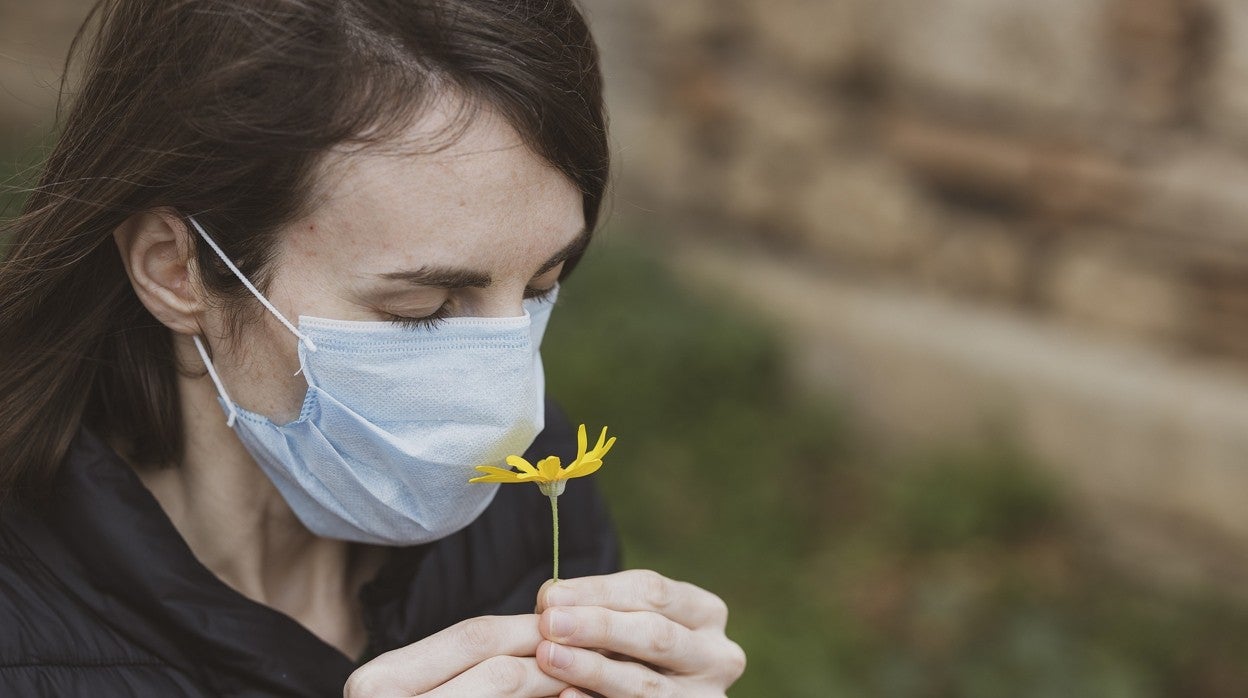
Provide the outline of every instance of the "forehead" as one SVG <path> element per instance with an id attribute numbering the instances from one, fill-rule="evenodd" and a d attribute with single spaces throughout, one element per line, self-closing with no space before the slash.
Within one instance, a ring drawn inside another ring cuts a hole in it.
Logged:
<path id="1" fill-rule="evenodd" d="M 462 128 L 454 128 L 457 106 L 444 100 L 418 118 L 392 147 L 372 148 L 349 153 L 332 152 L 319 166 L 320 197 L 314 213 L 301 223 L 291 242 L 295 248 L 315 249 L 344 263 L 370 265 L 377 271 L 431 264 L 470 264 L 502 271 L 512 264 L 528 264 L 534 254 L 549 256 L 584 227 L 581 193 L 566 176 L 527 147 L 513 128 L 493 111 L 482 107 Z M 431 153 L 428 145 L 446 134 L 451 126 L 456 137 Z"/>

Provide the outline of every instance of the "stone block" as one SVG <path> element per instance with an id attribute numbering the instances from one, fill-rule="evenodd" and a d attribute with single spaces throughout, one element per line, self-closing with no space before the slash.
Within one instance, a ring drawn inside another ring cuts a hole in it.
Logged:
<path id="1" fill-rule="evenodd" d="M 1181 123 L 1197 113 L 1201 82 L 1213 49 L 1214 16 L 1204 0 L 1111 0 L 1108 7 L 1107 59 L 1114 76 L 1123 118 L 1147 125 L 1165 125 Z"/>
<path id="2" fill-rule="evenodd" d="M 745 5 L 749 24 L 760 55 L 774 58 L 778 67 L 812 79 L 820 79 L 850 70 L 867 48 L 871 0 L 754 0 Z"/>
<path id="3" fill-rule="evenodd" d="M 730 83 L 731 145 L 724 163 L 725 207 L 730 216 L 749 226 L 774 231 L 791 219 L 789 212 L 796 203 L 798 193 L 822 167 L 835 167 L 839 156 L 835 151 L 836 137 L 844 127 L 845 115 L 833 105 L 820 106 L 816 99 L 792 81 L 769 79 L 759 75 L 739 75 Z"/>
<path id="4" fill-rule="evenodd" d="M 735 119 L 738 139 L 764 139 L 777 146 L 797 151 L 784 154 L 815 159 L 846 129 L 848 117 L 843 104 L 823 98 L 794 76 L 773 74 L 769 71 L 740 70 L 725 80 L 726 101 Z"/>
<path id="5" fill-rule="evenodd" d="M 1129 194 L 1128 171 L 1122 164 L 1100 154 L 1043 139 L 1032 139 L 985 132 L 963 126 L 950 125 L 939 120 L 896 115 L 882 120 L 886 147 L 933 187 L 956 197 L 990 203 L 994 206 L 1025 210 L 1031 215 L 1052 219 L 1099 219 L 1122 210 Z"/>
<path id="6" fill-rule="evenodd" d="M 698 152 L 690 123 L 676 114 L 650 113 L 639 117 L 637 136 L 629 141 L 620 143 L 613 168 L 618 178 L 616 186 L 626 200 L 641 199 L 646 207 L 658 207 L 670 214 L 692 207 L 692 202 L 719 199 L 722 195 L 722 177 L 717 170 L 707 168 L 704 157 Z"/>
<path id="7" fill-rule="evenodd" d="M 1189 271 L 1189 282 L 1193 289 L 1194 305 L 1190 320 L 1190 344 L 1201 351 L 1248 361 L 1248 258 L 1226 254 L 1195 260 Z"/>
<path id="8" fill-rule="evenodd" d="M 879 0 L 877 48 L 887 72 L 901 83 L 902 87 L 945 105 L 982 115 L 985 109 L 1021 114 L 1036 121 L 1055 117 L 1081 119 L 1094 118 L 1115 110 L 1103 48 L 1105 0 Z"/>
<path id="9" fill-rule="evenodd" d="M 645 25 L 652 33 L 653 41 L 650 45 L 662 53 L 714 51 L 725 47 L 725 43 L 743 41 L 749 32 L 748 17 L 744 5 L 751 0 L 682 0 L 678 2 L 669 2 L 662 0 L 639 0 L 639 5 Z"/>
<path id="10" fill-rule="evenodd" d="M 1213 128 L 1244 146 L 1248 146 L 1248 4 L 1237 0 L 1206 0 L 1212 9 L 1216 30 L 1207 88 L 1206 120 Z"/>
<path id="11" fill-rule="evenodd" d="M 1115 217 L 1125 226 L 1163 234 L 1182 241 L 1194 249 L 1203 244 L 1214 244 L 1232 250 L 1248 250 L 1248 159 L 1248 155 L 1220 144 L 1189 140 L 1172 147 L 1140 164 L 1133 173 L 1133 199 L 1115 211 Z"/>
<path id="12" fill-rule="evenodd" d="M 929 202 L 900 168 L 884 158 L 835 152 L 811 177 L 795 195 L 791 224 L 808 251 L 834 265 L 850 265 L 868 271 L 872 269 L 902 269 L 911 267 L 919 256 L 925 253 L 932 242 L 935 213 Z"/>
<path id="13" fill-rule="evenodd" d="M 1095 328 L 1146 341 L 1176 342 L 1182 340 L 1188 333 L 1188 319 L 1193 309 L 1191 289 L 1185 285 L 1181 267 L 1176 268 L 1172 260 L 1146 258 L 1133 251 L 1127 242 L 1100 240 L 1094 231 L 1078 231 L 1070 235 L 1071 240 L 1059 246 L 1049 259 L 1041 292 L 1043 301 L 1058 316 Z"/>
<path id="14" fill-rule="evenodd" d="M 940 216 L 937 225 L 938 230 L 924 253 L 915 260 L 915 277 L 939 289 L 964 296 L 1014 303 L 1022 301 L 1027 293 L 1033 260 L 1029 257 L 1028 238 L 1017 223 L 1012 226 L 1000 219 L 965 214 Z"/>

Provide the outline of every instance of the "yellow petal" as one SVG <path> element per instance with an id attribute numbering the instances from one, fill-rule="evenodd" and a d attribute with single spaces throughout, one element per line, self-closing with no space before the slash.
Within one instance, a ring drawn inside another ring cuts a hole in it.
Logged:
<path id="1" fill-rule="evenodd" d="M 563 471 L 560 467 L 560 459 L 556 456 L 550 456 L 543 459 L 538 463 L 537 467 L 542 479 L 549 481 L 560 479 Z"/>
<path id="2" fill-rule="evenodd" d="M 475 466 L 475 469 L 480 472 L 490 474 L 506 474 L 513 475 L 517 474 L 510 470 L 486 465 Z"/>
<path id="3" fill-rule="evenodd" d="M 522 457 L 517 455 L 511 455 L 506 458 L 507 464 L 512 466 L 527 474 L 537 474 L 538 471 L 528 461 Z"/>
<path id="4" fill-rule="evenodd" d="M 565 477 L 569 478 L 580 477 L 594 472 L 601 467 L 602 463 L 600 459 L 589 458 L 577 462 L 567 468 Z"/>
<path id="5" fill-rule="evenodd" d="M 615 437 L 607 438 L 607 434 L 608 428 L 604 426 L 601 432 L 597 442 L 593 449 L 589 451 L 586 455 L 589 459 L 596 458 L 600 458 L 606 454 L 614 443 Z"/>
<path id="6" fill-rule="evenodd" d="M 616 441 L 616 437 L 612 436 L 600 448 L 596 448 L 594 452 L 595 456 L 600 459 L 608 453 Z"/>
<path id="7" fill-rule="evenodd" d="M 576 476 L 575 473 L 582 469 L 585 463 L 591 459 L 586 459 L 584 460 L 577 460 L 567 466 L 563 471 L 563 477 L 568 478 Z"/>
<path id="8" fill-rule="evenodd" d="M 580 460 L 585 456 L 587 443 L 586 430 L 585 425 L 581 424 L 578 429 L 578 452 L 576 460 Z"/>
<path id="9" fill-rule="evenodd" d="M 583 467 L 579 468 L 574 474 L 570 474 L 566 477 L 583 477 L 591 474 L 597 471 L 602 466 L 603 462 L 600 460 L 590 460 L 583 463 Z"/>
<path id="10" fill-rule="evenodd" d="M 519 481 L 504 478 L 503 476 L 495 475 L 490 475 L 486 476 L 483 476 L 472 478 L 467 482 L 471 483 L 516 483 Z"/>
<path id="11" fill-rule="evenodd" d="M 479 482 L 508 482 L 513 483 L 526 481 L 522 474 L 496 467 L 490 466 L 476 466 L 476 470 L 486 474 L 469 480 L 470 483 Z"/>

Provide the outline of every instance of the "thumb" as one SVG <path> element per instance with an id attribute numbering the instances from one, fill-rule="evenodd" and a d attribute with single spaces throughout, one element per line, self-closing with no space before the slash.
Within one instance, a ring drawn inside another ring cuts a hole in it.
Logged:
<path id="1" fill-rule="evenodd" d="M 547 590 L 556 582 L 552 579 L 548 579 L 539 589 L 536 597 L 535 614 L 541 614 L 548 606 L 546 599 Z"/>

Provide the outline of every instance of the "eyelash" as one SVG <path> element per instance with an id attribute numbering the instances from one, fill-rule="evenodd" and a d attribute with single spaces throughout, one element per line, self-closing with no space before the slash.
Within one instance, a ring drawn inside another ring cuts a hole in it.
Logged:
<path id="1" fill-rule="evenodd" d="M 389 314 L 390 321 L 406 328 L 424 328 L 431 329 L 437 327 L 450 317 L 449 304 L 444 302 L 438 309 L 428 315 L 420 317 L 409 317 Z M 555 287 L 543 290 L 526 288 L 523 298 L 537 300 L 541 302 L 549 302 Z"/>

